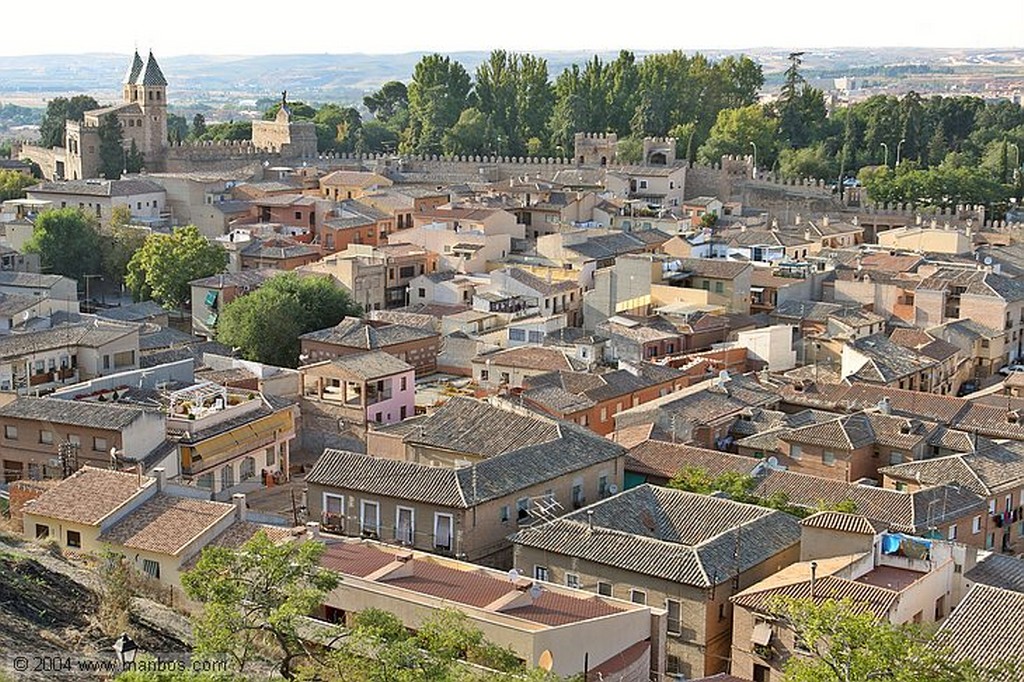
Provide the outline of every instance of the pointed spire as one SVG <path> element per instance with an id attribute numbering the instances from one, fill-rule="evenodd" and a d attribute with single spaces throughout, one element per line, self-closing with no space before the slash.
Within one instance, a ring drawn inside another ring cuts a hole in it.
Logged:
<path id="1" fill-rule="evenodd" d="M 124 84 L 133 84 L 142 71 L 144 66 L 143 62 L 136 48 L 131 65 L 125 75 Z"/>
<path id="2" fill-rule="evenodd" d="M 134 84 L 149 86 L 166 86 L 167 82 L 151 51 L 150 51 L 143 71 L 137 77 Z"/>

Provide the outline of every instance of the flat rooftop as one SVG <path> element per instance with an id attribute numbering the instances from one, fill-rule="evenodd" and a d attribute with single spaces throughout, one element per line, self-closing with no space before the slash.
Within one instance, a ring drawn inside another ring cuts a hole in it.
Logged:
<path id="1" fill-rule="evenodd" d="M 856 579 L 856 582 L 867 584 L 896 591 L 901 591 L 926 575 L 925 573 L 891 566 L 880 565 Z"/>
<path id="2" fill-rule="evenodd" d="M 329 541 L 320 565 L 336 572 L 419 594 L 525 620 L 542 627 L 552 627 L 595 619 L 644 607 L 602 597 L 596 594 L 523 578 L 513 580 L 508 573 L 401 548 L 378 545 L 367 541 Z"/>

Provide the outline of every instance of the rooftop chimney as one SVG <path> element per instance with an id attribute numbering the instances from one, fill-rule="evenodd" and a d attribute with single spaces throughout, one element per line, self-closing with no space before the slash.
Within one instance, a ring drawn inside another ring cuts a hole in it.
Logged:
<path id="1" fill-rule="evenodd" d="M 246 498 L 245 494 L 240 493 L 232 494 L 232 501 L 236 508 L 237 520 L 244 523 L 247 519 L 247 515 Z"/>
<path id="2" fill-rule="evenodd" d="M 587 515 L 588 529 L 592 531 L 593 529 L 593 517 L 594 513 L 592 509 L 587 509 Z"/>
<path id="3" fill-rule="evenodd" d="M 164 467 L 158 467 L 153 470 L 153 473 L 156 479 L 157 491 L 162 493 L 165 489 L 166 483 L 166 471 Z"/>

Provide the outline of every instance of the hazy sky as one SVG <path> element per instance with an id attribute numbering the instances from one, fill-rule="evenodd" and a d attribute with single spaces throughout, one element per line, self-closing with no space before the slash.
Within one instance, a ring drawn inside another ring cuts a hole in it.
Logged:
<path id="1" fill-rule="evenodd" d="M 332 0 L 260 0 L 243 2 L 220 0 L 177 0 L 153 4 L 115 0 L 93 4 L 67 0 L 50 0 L 46 3 L 6 2 L 0 12 L 0 55 L 96 52 L 128 53 L 134 45 L 162 56 L 189 54 L 374 53 L 506 49 L 527 50 L 572 50 L 777 47 L 1024 47 L 1024 0 L 977 0 L 969 2 L 906 0 L 781 0 L 769 1 L 649 0 L 645 2 L 550 0 L 431 0 L 379 2 Z M 19 32 L 18 25 L 33 27 Z"/>

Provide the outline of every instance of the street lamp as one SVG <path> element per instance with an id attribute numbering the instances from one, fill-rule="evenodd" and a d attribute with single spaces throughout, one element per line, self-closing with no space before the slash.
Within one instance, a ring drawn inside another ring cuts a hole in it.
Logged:
<path id="1" fill-rule="evenodd" d="M 888 147 L 887 143 L 881 141 L 880 146 L 884 148 L 884 162 L 883 162 L 886 167 L 888 167 L 888 162 L 887 164 L 888 156 Z"/>
<path id="2" fill-rule="evenodd" d="M 114 641 L 113 648 L 123 669 L 126 669 L 134 663 L 138 650 L 137 644 L 129 637 L 127 633 L 123 633 Z"/>
<path id="3" fill-rule="evenodd" d="M 752 174 L 752 178 L 756 179 L 757 157 L 757 147 L 754 141 L 752 141 L 748 144 L 753 148 L 753 159 Z"/>
<path id="4" fill-rule="evenodd" d="M 901 149 L 902 145 L 906 142 L 906 138 L 902 138 L 898 143 L 897 147 L 896 160 L 895 166 L 898 167 L 900 163 L 901 159 Z"/>

